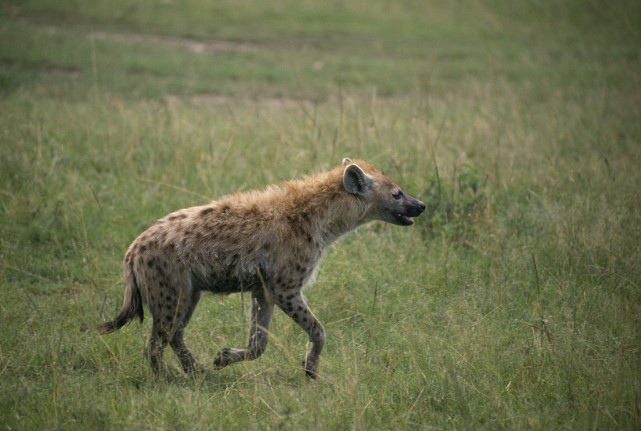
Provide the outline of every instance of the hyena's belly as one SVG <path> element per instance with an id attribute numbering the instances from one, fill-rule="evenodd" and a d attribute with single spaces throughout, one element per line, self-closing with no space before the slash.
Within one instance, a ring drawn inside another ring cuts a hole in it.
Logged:
<path id="1" fill-rule="evenodd" d="M 225 273 L 215 273 L 203 274 L 202 271 L 192 270 L 190 274 L 192 286 L 196 289 L 207 291 L 217 294 L 227 294 L 252 291 L 257 288 L 261 288 L 264 282 L 264 278 L 257 273 L 243 273 L 239 276 L 230 271 L 225 271 Z"/>

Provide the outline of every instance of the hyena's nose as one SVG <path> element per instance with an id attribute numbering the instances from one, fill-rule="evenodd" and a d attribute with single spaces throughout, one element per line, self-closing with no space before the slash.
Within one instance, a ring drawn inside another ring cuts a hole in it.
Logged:
<path id="1" fill-rule="evenodd" d="M 425 211 L 426 207 L 426 206 L 423 202 L 418 200 L 414 198 L 412 198 L 413 200 L 412 204 L 412 209 L 410 210 L 411 214 L 412 217 L 416 217 L 423 213 Z"/>

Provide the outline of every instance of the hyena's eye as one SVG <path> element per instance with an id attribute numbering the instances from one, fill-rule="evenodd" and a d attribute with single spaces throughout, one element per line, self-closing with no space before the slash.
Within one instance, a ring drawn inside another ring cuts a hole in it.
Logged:
<path id="1" fill-rule="evenodd" d="M 398 191 L 394 191 L 392 195 L 394 199 L 399 200 L 403 196 L 403 192 L 400 190 L 396 190 Z"/>

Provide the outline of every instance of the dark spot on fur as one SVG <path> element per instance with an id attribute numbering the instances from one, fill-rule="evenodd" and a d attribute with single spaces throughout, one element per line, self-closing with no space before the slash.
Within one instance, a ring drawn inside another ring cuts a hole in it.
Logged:
<path id="1" fill-rule="evenodd" d="M 213 212 L 213 208 L 209 207 L 204 209 L 200 212 L 201 217 L 202 216 L 205 216 Z"/>
<path id="2" fill-rule="evenodd" d="M 263 245 L 263 249 L 266 251 L 269 251 L 271 247 L 271 244 L 270 243 L 266 243 Z"/>
<path id="3" fill-rule="evenodd" d="M 139 249 L 141 253 L 146 251 L 146 247 L 147 249 L 146 245 L 141 245 L 140 244 Z"/>
<path id="4" fill-rule="evenodd" d="M 196 231 L 194 236 L 196 241 L 198 242 L 202 242 L 205 240 L 205 236 L 203 232 L 201 231 Z"/>
<path id="5" fill-rule="evenodd" d="M 147 262 L 148 267 L 151 268 L 152 268 L 152 267 L 154 263 L 154 259 L 152 258 L 150 258 Z"/>
<path id="6" fill-rule="evenodd" d="M 308 243 L 311 243 L 312 242 L 312 238 L 311 235 L 307 235 L 307 239 L 306 237 Z"/>
<path id="7" fill-rule="evenodd" d="M 298 314 L 296 313 L 292 313 L 292 317 L 293 319 L 297 319 L 298 318 Z"/>
<path id="8" fill-rule="evenodd" d="M 176 214 L 178 215 L 173 215 L 168 217 L 168 220 L 171 221 L 177 220 L 184 219 L 187 217 L 185 214 Z"/>

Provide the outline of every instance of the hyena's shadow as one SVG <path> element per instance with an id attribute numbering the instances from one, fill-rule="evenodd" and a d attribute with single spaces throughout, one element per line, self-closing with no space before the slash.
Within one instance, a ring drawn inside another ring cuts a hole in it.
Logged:
<path id="1" fill-rule="evenodd" d="M 148 369 L 140 369 L 138 374 L 121 378 L 118 383 L 138 391 L 157 390 L 166 387 L 178 387 L 192 389 L 199 387 L 206 388 L 208 392 L 216 392 L 229 390 L 248 385 L 260 385 L 298 387 L 304 385 L 308 380 L 292 373 L 277 372 L 274 367 L 260 370 L 238 368 L 221 370 L 214 367 L 201 369 L 197 372 L 188 374 L 183 373 L 178 367 L 169 365 L 160 373 L 155 373 Z"/>

